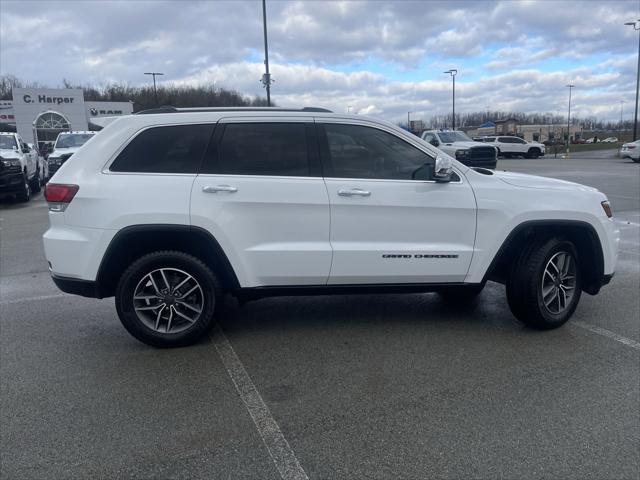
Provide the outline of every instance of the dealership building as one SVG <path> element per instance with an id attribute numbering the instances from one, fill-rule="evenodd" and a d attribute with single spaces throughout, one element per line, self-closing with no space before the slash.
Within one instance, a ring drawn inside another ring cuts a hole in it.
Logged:
<path id="1" fill-rule="evenodd" d="M 0 131 L 15 131 L 28 143 L 37 143 L 40 148 L 55 141 L 59 133 L 65 131 L 76 131 L 99 130 L 101 127 L 91 121 L 95 118 L 102 117 L 110 117 L 131 114 L 133 110 L 133 102 L 107 102 L 85 101 L 82 89 L 12 88 L 12 101 L 0 101 Z"/>

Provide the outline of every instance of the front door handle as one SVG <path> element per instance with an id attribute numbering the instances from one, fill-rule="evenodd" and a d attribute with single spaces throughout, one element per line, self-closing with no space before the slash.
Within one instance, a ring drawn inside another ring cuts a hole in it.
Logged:
<path id="1" fill-rule="evenodd" d="M 227 185 L 217 185 L 213 186 L 204 186 L 202 189 L 203 192 L 208 193 L 212 193 L 225 192 L 234 193 L 238 191 L 237 187 L 235 187 Z"/>
<path id="2" fill-rule="evenodd" d="M 360 196 L 367 197 L 371 195 L 371 192 L 369 191 L 358 188 L 351 188 L 349 189 L 339 189 L 338 191 L 338 195 L 343 196 L 349 197 L 354 196 Z"/>

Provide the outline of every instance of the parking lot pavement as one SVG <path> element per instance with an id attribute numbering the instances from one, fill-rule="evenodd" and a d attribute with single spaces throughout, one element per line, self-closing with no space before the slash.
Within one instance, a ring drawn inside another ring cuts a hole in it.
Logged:
<path id="1" fill-rule="evenodd" d="M 490 283 L 475 303 L 451 307 L 432 294 L 277 298 L 251 302 L 242 307 L 228 299 L 220 329 L 209 341 L 185 349 L 155 350 L 134 341 L 119 324 L 111 299 L 98 301 L 63 295 L 49 281 L 40 237 L 46 228 L 46 208 L 40 196 L 27 205 L 0 203 L 0 470 L 3 478 L 314 478 L 517 478 L 636 479 L 640 474 L 640 296 L 640 165 L 600 152 L 563 159 L 500 160 L 498 168 L 549 176 L 596 186 L 610 197 L 623 239 L 616 277 L 597 297 L 584 295 L 572 322 L 557 331 L 537 332 L 523 328 L 508 311 L 502 286 Z"/>

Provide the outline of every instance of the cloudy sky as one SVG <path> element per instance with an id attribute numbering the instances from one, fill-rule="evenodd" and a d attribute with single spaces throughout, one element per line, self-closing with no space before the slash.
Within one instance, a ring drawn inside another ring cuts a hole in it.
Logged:
<path id="1" fill-rule="evenodd" d="M 626 119 L 631 119 L 634 102 L 639 33 L 623 23 L 640 19 L 640 0 L 561 1 L 557 0 L 499 1 L 267 1 L 271 71 L 274 79 L 272 97 L 279 106 L 313 105 L 376 115 L 393 121 L 402 120 L 410 110 L 414 119 L 450 112 L 451 80 L 442 71 L 457 67 L 457 111 L 495 110 L 565 113 L 568 94 L 565 84 L 575 83 L 572 111 L 579 115 L 618 120 L 623 99 Z M 162 1 L 140 0 L 114 1 L 0 1 L 0 72 L 51 86 L 60 86 L 63 77 L 75 83 L 148 82 L 143 71 L 164 71 L 163 82 L 212 83 L 251 95 L 264 94 L 259 79 L 264 69 L 261 1 Z"/>

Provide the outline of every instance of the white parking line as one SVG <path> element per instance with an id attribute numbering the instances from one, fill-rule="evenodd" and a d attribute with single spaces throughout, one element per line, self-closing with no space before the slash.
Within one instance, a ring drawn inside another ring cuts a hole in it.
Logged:
<path id="1" fill-rule="evenodd" d="M 60 293 L 58 294 L 44 295 L 31 297 L 21 298 L 8 300 L 4 300 L 0 301 L 0 305 L 4 305 L 11 304 L 26 302 L 44 300 L 50 299 L 71 296 L 69 295 Z"/>
<path id="2" fill-rule="evenodd" d="M 280 475 L 283 480 L 308 480 L 308 476 L 303 469 L 268 408 L 227 338 L 220 327 L 216 326 L 212 334 L 212 340 L 225 367 L 249 413 Z"/>
<path id="3" fill-rule="evenodd" d="M 640 342 L 625 337 L 605 329 L 586 323 L 579 321 L 574 321 L 570 323 L 579 327 L 600 335 L 610 338 L 618 342 L 635 349 L 640 351 Z"/>

